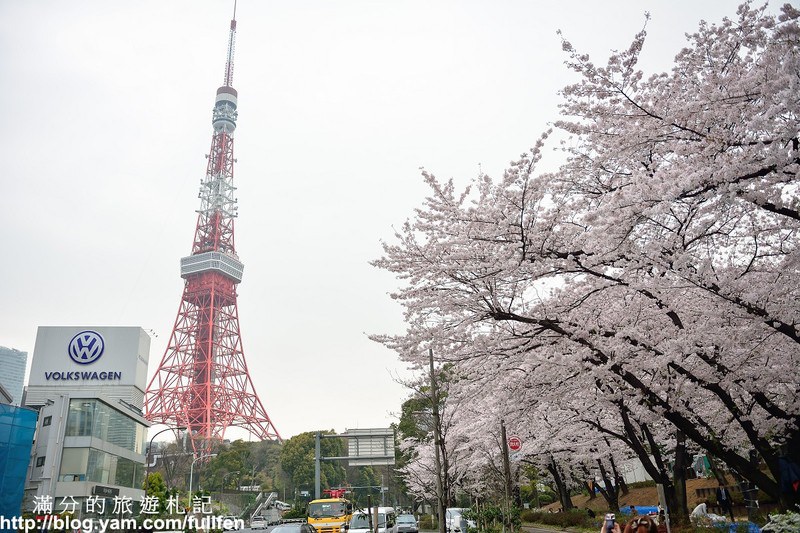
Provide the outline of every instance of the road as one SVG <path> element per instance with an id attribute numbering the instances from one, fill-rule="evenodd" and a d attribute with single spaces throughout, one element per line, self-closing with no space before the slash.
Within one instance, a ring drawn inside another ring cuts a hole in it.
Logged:
<path id="1" fill-rule="evenodd" d="M 547 529 L 539 528 L 528 526 L 524 526 L 522 529 L 524 533 L 552 533 L 560 530 L 554 529 Z M 274 526 L 271 526 L 266 529 L 261 529 L 253 530 L 248 528 L 237 530 L 237 532 L 248 533 L 252 532 L 259 533 L 270 533 Z M 422 530 L 418 533 L 438 533 L 438 531 L 430 530 Z"/>

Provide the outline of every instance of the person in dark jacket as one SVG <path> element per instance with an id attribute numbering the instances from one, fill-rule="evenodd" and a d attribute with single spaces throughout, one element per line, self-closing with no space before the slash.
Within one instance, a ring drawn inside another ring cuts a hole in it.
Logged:
<path id="1" fill-rule="evenodd" d="M 726 487 L 720 484 L 716 491 L 717 504 L 722 510 L 724 514 L 730 514 L 732 522 L 736 520 L 735 519 L 732 508 L 732 501 L 730 493 Z"/>

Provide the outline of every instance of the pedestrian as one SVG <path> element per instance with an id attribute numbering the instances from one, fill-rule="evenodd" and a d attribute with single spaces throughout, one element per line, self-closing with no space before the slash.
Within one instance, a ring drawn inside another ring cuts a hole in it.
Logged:
<path id="1" fill-rule="evenodd" d="M 735 522 L 735 519 L 732 508 L 732 501 L 730 493 L 727 488 L 720 483 L 718 488 L 716 490 L 717 504 L 722 510 L 724 514 L 730 514 L 732 522 Z"/>
<path id="2" fill-rule="evenodd" d="M 700 502 L 693 510 L 690 514 L 690 521 L 694 526 L 700 525 L 705 523 L 708 517 L 707 504 L 706 502 Z"/>
<path id="3" fill-rule="evenodd" d="M 638 513 L 634 505 L 630 505 L 629 508 L 629 514 L 633 517 L 638 515 Z"/>
<path id="4" fill-rule="evenodd" d="M 657 533 L 657 526 L 654 521 L 649 516 L 645 515 L 643 516 L 638 516 L 629 521 L 626 525 L 622 533 Z"/>
<path id="5" fill-rule="evenodd" d="M 605 521 L 600 528 L 600 533 L 623 533 L 619 523 L 613 520 L 613 524 L 610 528 Z"/>
<path id="6" fill-rule="evenodd" d="M 659 509 L 658 516 L 658 524 L 657 529 L 658 533 L 667 533 L 668 532 L 666 521 L 666 517 L 664 509 Z"/>

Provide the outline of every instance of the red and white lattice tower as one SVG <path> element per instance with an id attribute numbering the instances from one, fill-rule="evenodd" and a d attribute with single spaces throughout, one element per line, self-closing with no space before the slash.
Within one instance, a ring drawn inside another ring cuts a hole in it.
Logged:
<path id="1" fill-rule="evenodd" d="M 148 386 L 145 398 L 145 415 L 150 422 L 188 428 L 195 454 L 208 451 L 223 439 L 226 429 L 232 426 L 242 427 L 260 439 L 281 439 L 256 393 L 246 365 L 240 333 L 237 305 L 237 285 L 242 280 L 243 267 L 234 248 L 234 221 L 238 210 L 233 183 L 233 137 L 237 116 L 237 92 L 232 86 L 234 48 L 236 25 L 235 14 L 231 22 L 224 85 L 217 90 L 212 122 L 213 134 L 206 175 L 201 181 L 200 196 L 201 201 L 191 255 L 181 259 L 181 276 L 185 281 L 184 290 L 171 336 L 158 369 Z"/>

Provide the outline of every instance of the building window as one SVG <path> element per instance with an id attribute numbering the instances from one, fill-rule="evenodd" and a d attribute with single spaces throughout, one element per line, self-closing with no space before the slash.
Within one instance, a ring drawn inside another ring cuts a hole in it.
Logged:
<path id="1" fill-rule="evenodd" d="M 62 481 L 74 481 L 85 480 L 87 469 L 87 465 L 89 454 L 89 448 L 65 448 L 62 454 L 60 475 L 59 479 Z"/>
<path id="2" fill-rule="evenodd" d="M 92 436 L 92 425 L 94 418 L 96 403 L 94 400 L 88 400 L 78 399 L 76 400 L 71 400 L 68 414 L 66 436 Z"/>
<path id="3" fill-rule="evenodd" d="M 44 465 L 45 461 L 45 457 L 43 456 L 36 458 L 36 464 L 35 462 L 36 467 L 41 467 Z"/>
<path id="4" fill-rule="evenodd" d="M 48 426 L 50 425 L 52 420 L 52 416 L 47 416 L 43 418 L 42 426 Z"/>
<path id="5" fill-rule="evenodd" d="M 67 420 L 66 436 L 91 436 L 120 447 L 141 454 L 146 440 L 146 427 L 119 411 L 100 401 L 89 399 L 72 399 L 70 403 L 69 412 Z"/>
<path id="6" fill-rule="evenodd" d="M 89 449 L 86 480 L 132 488 L 140 487 L 143 482 L 143 465 L 122 457 L 117 456 L 100 450 Z"/>

